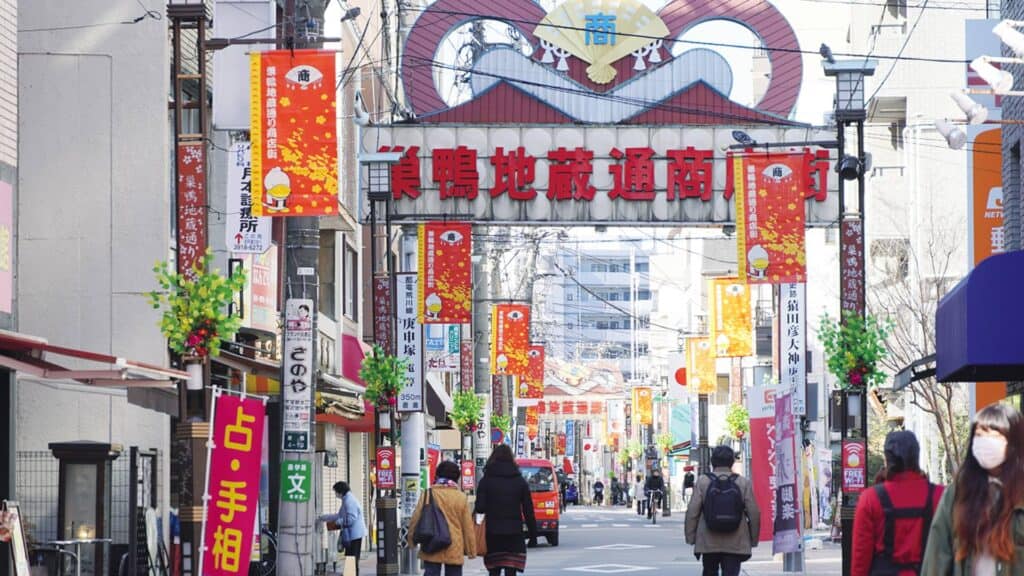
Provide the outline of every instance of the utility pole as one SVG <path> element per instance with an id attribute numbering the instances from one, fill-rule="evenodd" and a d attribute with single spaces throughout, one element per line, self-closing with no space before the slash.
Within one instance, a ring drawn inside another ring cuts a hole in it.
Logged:
<path id="1" fill-rule="evenodd" d="M 405 414 L 401 422 L 401 448 L 402 460 L 401 465 L 403 518 L 402 522 L 403 530 L 407 528 L 419 497 L 420 472 L 425 458 L 426 443 L 425 414 L 421 411 Z M 403 272 L 416 272 L 418 268 L 418 231 L 416 225 L 403 225 L 402 236 L 401 268 Z M 418 560 L 415 548 L 406 548 L 403 540 L 397 544 L 403 549 L 399 556 L 400 574 L 419 574 Z M 425 325 L 417 325 L 417 329 L 423 330 Z M 426 373 L 420 374 L 425 379 Z M 425 281 L 421 278 L 417 281 Z"/>
<path id="2" fill-rule="evenodd" d="M 284 287 L 286 318 L 283 345 L 286 357 L 282 363 L 282 414 L 285 410 L 286 394 L 308 395 L 310 409 L 308 435 L 303 446 L 302 437 L 291 430 L 286 418 L 282 417 L 283 460 L 306 462 L 310 470 L 315 470 L 315 405 L 312 401 L 316 382 L 314 369 L 305 390 L 286 390 L 286 383 L 293 378 L 289 372 L 300 365 L 295 362 L 301 347 L 308 345 L 310 349 L 300 356 L 306 356 L 305 366 L 315 368 L 318 364 L 316 357 L 318 334 L 317 320 L 318 306 L 319 217 L 289 217 L 282 219 L 285 229 L 285 272 Z M 317 515 L 315 499 L 311 498 L 305 502 L 278 501 L 278 573 L 300 576 L 312 576 L 315 570 L 314 548 L 318 531 Z M 320 35 L 306 35 L 306 30 L 322 31 L 325 0 L 286 0 L 284 19 L 284 48 L 321 48 Z M 288 316 L 299 310 L 306 305 L 311 325 L 312 343 L 297 341 L 295 334 L 288 329 Z M 303 30 L 296 30 L 296 22 L 299 16 L 297 3 L 301 3 L 303 8 L 302 16 L 308 19 L 302 22 Z M 319 489 L 315 473 L 311 477 L 311 492 L 316 494 Z"/>
<path id="3" fill-rule="evenodd" d="M 490 310 L 491 296 L 490 271 L 486 261 L 486 249 L 482 240 L 487 235 L 487 227 L 473 226 L 472 236 L 477 239 L 473 241 L 473 278 L 474 292 L 472 334 L 474 345 L 474 390 L 476 394 L 489 394 L 491 386 L 490 362 Z M 486 441 L 481 446 L 476 434 L 472 436 L 473 446 L 472 451 L 476 467 L 476 479 L 478 483 L 482 476 L 485 463 L 490 451 Z M 489 400 L 484 406 L 489 406 Z"/>

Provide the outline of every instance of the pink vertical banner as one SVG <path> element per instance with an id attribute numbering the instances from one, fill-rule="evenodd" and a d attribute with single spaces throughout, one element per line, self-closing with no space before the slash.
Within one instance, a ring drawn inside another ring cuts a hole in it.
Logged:
<path id="1" fill-rule="evenodd" d="M 798 468 L 797 435 L 793 407 L 793 392 L 791 388 L 783 394 L 777 394 L 775 400 L 775 427 L 776 449 L 775 468 L 776 484 L 775 493 L 776 509 L 774 519 L 773 554 L 799 552 L 802 548 L 802 542 L 800 520 L 800 506 Z"/>
<path id="2" fill-rule="evenodd" d="M 775 411 L 775 399 L 776 389 L 772 387 L 755 386 L 749 389 L 747 397 L 747 405 L 750 418 L 750 450 L 751 454 L 749 475 L 753 485 L 754 495 L 762 514 L 758 542 L 772 541 L 776 502 L 775 496 L 776 480 L 775 472 L 776 464 Z"/>
<path id="3" fill-rule="evenodd" d="M 265 407 L 263 400 L 222 394 L 219 390 L 215 390 L 213 401 L 206 492 L 208 497 L 204 513 L 203 543 L 201 549 L 202 574 L 209 576 L 243 575 L 248 573 L 259 499 L 259 495 Z"/>
<path id="4" fill-rule="evenodd" d="M 0 181 L 0 312 L 11 313 L 13 296 L 13 198 L 11 185 Z"/>

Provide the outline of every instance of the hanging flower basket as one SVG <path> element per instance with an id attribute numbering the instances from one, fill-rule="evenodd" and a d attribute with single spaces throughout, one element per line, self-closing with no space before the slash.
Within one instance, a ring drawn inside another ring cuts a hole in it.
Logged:
<path id="1" fill-rule="evenodd" d="M 463 434 L 469 434 L 475 432 L 478 428 L 482 416 L 485 398 L 471 391 L 460 391 L 455 393 L 453 400 L 453 408 L 451 414 L 451 420 Z"/>
<path id="2" fill-rule="evenodd" d="M 749 431 L 749 413 L 746 407 L 741 404 L 731 404 L 726 415 L 726 425 L 730 435 L 738 439 L 743 438 Z"/>
<path id="3" fill-rule="evenodd" d="M 161 331 L 173 351 L 189 360 L 201 363 L 208 357 L 216 357 L 220 353 L 222 342 L 231 341 L 241 324 L 241 318 L 227 312 L 236 294 L 244 288 L 247 276 L 243 270 L 229 277 L 222 276 L 218 270 L 208 271 L 212 253 L 207 251 L 195 268 L 195 278 L 191 279 L 171 269 L 167 262 L 159 262 L 154 266 L 153 271 L 161 288 L 148 294 L 154 309 L 164 308 L 160 325 Z"/>
<path id="4" fill-rule="evenodd" d="M 504 435 L 509 436 L 511 435 L 511 419 L 509 416 L 501 415 L 492 415 L 490 421 L 491 428 L 501 431 Z"/>
<path id="5" fill-rule="evenodd" d="M 855 314 L 846 314 L 842 323 L 826 315 L 822 318 L 819 336 L 823 345 L 826 363 L 830 373 L 836 377 L 842 390 L 870 388 L 883 384 L 887 376 L 878 367 L 886 355 L 885 341 L 890 333 L 890 327 L 873 316 L 862 318 Z"/>
<path id="6" fill-rule="evenodd" d="M 364 358 L 359 373 L 360 377 L 366 385 L 365 398 L 380 408 L 391 409 L 397 405 L 397 395 L 405 383 L 408 369 L 408 359 L 385 353 L 381 346 L 375 344 L 370 355 Z"/>

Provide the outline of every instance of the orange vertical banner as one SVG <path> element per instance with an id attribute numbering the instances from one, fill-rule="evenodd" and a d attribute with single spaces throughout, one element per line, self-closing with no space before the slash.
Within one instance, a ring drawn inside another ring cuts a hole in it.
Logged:
<path id="1" fill-rule="evenodd" d="M 642 425 L 651 425 L 653 422 L 653 400 L 652 389 L 649 387 L 639 386 L 632 389 L 633 410 L 639 424 Z"/>
<path id="2" fill-rule="evenodd" d="M 805 228 L 805 200 L 807 185 L 805 174 L 805 153 L 770 153 L 737 155 L 733 157 L 733 170 L 737 243 L 740 281 L 746 283 L 800 283 L 806 280 Z"/>
<path id="3" fill-rule="evenodd" d="M 491 374 L 496 375 L 524 375 L 528 369 L 529 363 L 530 333 L 530 306 L 523 304 L 496 304 L 492 307 L 491 356 Z"/>
<path id="4" fill-rule="evenodd" d="M 472 296 L 471 269 L 472 225 L 464 222 L 428 222 L 420 225 L 418 239 L 420 316 L 418 321 L 425 324 L 466 324 L 471 322 Z"/>
<path id="5" fill-rule="evenodd" d="M 543 345 L 538 345 L 534 344 L 530 346 L 528 357 L 528 365 L 525 373 L 517 377 L 517 398 L 523 398 L 539 399 L 544 397 L 545 359 L 545 349 Z"/>
<path id="6" fill-rule="evenodd" d="M 714 344 L 715 357 L 745 357 L 753 354 L 753 326 L 751 314 L 750 288 L 734 277 L 709 279 L 709 310 L 710 342 Z"/>
<path id="7" fill-rule="evenodd" d="M 528 406 L 526 409 L 526 420 L 527 434 L 530 439 L 536 439 L 539 431 L 539 411 L 537 406 Z"/>
<path id="8" fill-rule="evenodd" d="M 312 216 L 337 214 L 338 200 L 338 144 L 336 130 L 335 52 L 314 50 L 281 50 L 253 53 L 250 58 L 251 127 L 253 203 L 251 208 L 253 216 Z"/>
<path id="9" fill-rule="evenodd" d="M 687 371 L 688 387 L 698 394 L 714 394 L 717 390 L 717 380 L 714 350 L 710 343 L 709 337 L 691 337 L 686 340 L 687 362 Z"/>

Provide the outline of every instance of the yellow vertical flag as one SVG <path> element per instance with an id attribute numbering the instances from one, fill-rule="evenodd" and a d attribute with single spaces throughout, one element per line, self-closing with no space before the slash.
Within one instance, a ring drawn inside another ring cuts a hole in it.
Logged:
<path id="1" fill-rule="evenodd" d="M 644 426 L 653 424 L 653 402 L 652 389 L 649 387 L 639 386 L 632 389 L 633 410 L 636 415 L 637 421 L 639 424 Z"/>
<path id="2" fill-rule="evenodd" d="M 710 278 L 708 282 L 710 340 L 712 344 L 715 357 L 741 357 L 753 355 L 753 325 L 751 311 L 750 287 L 734 277 Z"/>
<path id="3" fill-rule="evenodd" d="M 717 380 L 714 351 L 710 343 L 710 337 L 691 337 L 686 340 L 688 387 L 697 394 L 714 394 L 717 389 Z"/>

